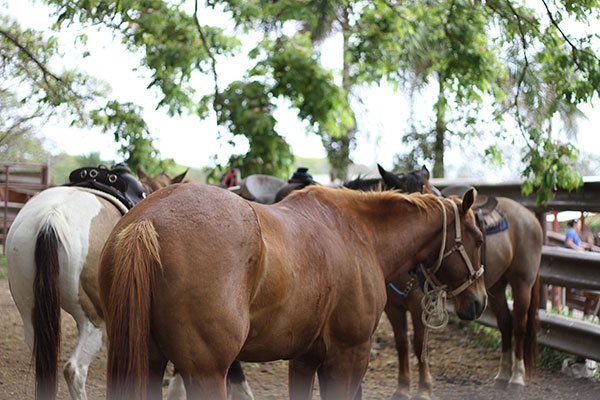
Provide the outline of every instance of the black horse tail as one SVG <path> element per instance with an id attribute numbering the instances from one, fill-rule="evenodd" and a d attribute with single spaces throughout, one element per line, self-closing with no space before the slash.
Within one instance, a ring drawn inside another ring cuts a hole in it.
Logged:
<path id="1" fill-rule="evenodd" d="M 33 284 L 34 302 L 32 321 L 34 334 L 33 355 L 35 360 L 36 380 L 35 392 L 36 399 L 51 400 L 56 399 L 57 387 L 57 379 L 58 359 L 60 348 L 61 320 L 58 248 L 58 235 L 52 221 L 52 214 L 42 224 L 36 239 L 34 257 L 36 268 L 36 273 Z"/>

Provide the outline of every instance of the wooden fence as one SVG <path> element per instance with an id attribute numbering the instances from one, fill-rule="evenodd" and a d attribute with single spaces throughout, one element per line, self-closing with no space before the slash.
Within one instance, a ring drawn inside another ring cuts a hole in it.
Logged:
<path id="1" fill-rule="evenodd" d="M 535 193 L 528 196 L 522 195 L 519 182 L 496 184 L 464 180 L 434 180 L 430 181 L 440 190 L 448 186 L 471 184 L 482 194 L 508 197 L 522 204 L 534 212 L 542 224 L 546 243 L 548 239 L 546 213 L 556 211 L 581 211 L 600 212 L 600 181 L 585 182 L 582 188 L 577 192 L 557 191 L 551 201 L 544 207 L 536 204 Z M 600 291 L 600 254 L 592 252 L 578 252 L 558 247 L 544 246 L 542 252 L 542 259 L 540 269 L 540 279 L 542 283 L 585 290 Z M 540 312 L 541 329 L 539 337 L 540 343 L 562 351 L 600 361 L 600 325 L 576 319 L 548 313 L 543 308 Z M 486 325 L 496 327 L 496 320 L 489 308 L 478 321 Z"/>
<path id="2" fill-rule="evenodd" d="M 4 252 L 5 242 L 8 231 L 17 214 L 26 202 L 37 193 L 49 186 L 50 176 L 49 164 L 5 163 L 0 163 L 0 205 L 2 208 L 0 232 L 0 238 Z"/>

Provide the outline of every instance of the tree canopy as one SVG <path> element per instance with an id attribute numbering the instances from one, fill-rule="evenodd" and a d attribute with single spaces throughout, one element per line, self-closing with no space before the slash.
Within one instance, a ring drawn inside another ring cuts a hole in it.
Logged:
<path id="1" fill-rule="evenodd" d="M 581 103 L 592 101 L 600 86 L 600 64 L 597 55 L 599 38 L 593 28 L 600 11 L 598 0 L 534 0 L 526 2 L 511 0 L 361 0 L 208 0 L 205 5 L 194 1 L 135 0 L 44 0 L 55 10 L 56 30 L 66 29 L 73 23 L 107 27 L 130 51 L 143 54 L 141 66 L 151 72 L 149 87 L 158 89 L 161 97 L 157 105 L 173 115 L 186 113 L 203 118 L 213 114 L 222 128 L 248 139 L 250 147 L 247 153 L 232 156 L 227 166 L 242 168 L 243 173 L 285 174 L 293 157 L 283 133 L 276 131 L 275 107 L 278 99 L 287 99 L 310 130 L 321 137 L 331 163 L 342 177 L 348 164 L 357 130 L 365 129 L 366 122 L 355 119 L 355 110 L 360 101 L 359 88 L 369 85 L 391 84 L 409 94 L 414 104 L 434 89 L 433 107 L 428 115 L 412 114 L 411 128 L 401 134 L 411 151 L 398 155 L 398 164 L 405 169 L 424 162 L 433 162 L 433 177 L 444 177 L 444 156 L 452 142 L 484 137 L 493 144 L 481 151 L 497 160 L 502 159 L 495 142 L 522 140 L 525 144 L 524 192 L 538 188 L 538 201 L 548 201 L 556 185 L 574 190 L 582 181 L 572 168 L 578 151 L 570 144 L 557 141 L 557 130 L 572 127 Z M 29 94 L 10 92 L 17 98 L 26 98 L 48 113 L 61 109 L 81 126 L 99 125 L 114 136 L 133 165 L 157 156 L 151 134 L 135 104 L 121 104 L 111 99 L 95 105 L 103 97 L 101 84 L 76 71 L 51 72 L 47 59 L 56 53 L 55 43 L 4 18 L 0 32 L 2 57 L 19 63 L 6 62 L 16 83 L 22 75 L 30 88 Z M 242 51 L 241 38 L 254 44 L 248 55 L 252 63 L 244 75 L 223 85 L 219 78 L 220 65 Z M 330 35 L 342 35 L 342 71 L 327 70 L 320 62 L 319 43 Z M 236 29 L 233 33 L 202 18 L 205 7 L 219 9 L 234 21 Z M 193 78 L 198 74 L 212 77 L 215 86 L 211 93 L 197 93 Z"/>

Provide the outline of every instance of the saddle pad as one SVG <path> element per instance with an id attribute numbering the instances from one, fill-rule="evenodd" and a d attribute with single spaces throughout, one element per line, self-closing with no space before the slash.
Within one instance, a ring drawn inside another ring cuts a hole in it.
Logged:
<path id="1" fill-rule="evenodd" d="M 120 212 L 123 215 L 128 212 L 129 208 L 118 199 L 114 196 L 108 193 L 92 188 L 86 187 L 76 186 L 77 189 L 91 193 L 95 195 L 103 198 L 107 200 L 115 206 Z"/>
<path id="2" fill-rule="evenodd" d="M 508 221 L 504 212 L 498 207 L 497 207 L 488 213 L 484 213 L 480 214 L 483 219 L 483 225 L 486 235 L 494 234 L 506 230 L 509 226 Z"/>

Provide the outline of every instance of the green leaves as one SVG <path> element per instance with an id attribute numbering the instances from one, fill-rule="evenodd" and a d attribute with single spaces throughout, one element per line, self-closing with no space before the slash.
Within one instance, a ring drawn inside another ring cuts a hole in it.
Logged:
<path id="1" fill-rule="evenodd" d="M 582 178 L 572 169 L 577 158 L 578 151 L 570 143 L 557 143 L 552 141 L 548 138 L 541 136 L 538 132 L 532 131 L 530 134 L 531 144 L 528 151 L 523 159 L 528 165 L 523 173 L 525 180 L 522 187 L 522 191 L 524 195 L 529 195 L 535 189 L 537 193 L 536 201 L 540 204 L 545 204 L 552 198 L 553 194 L 557 187 L 561 187 L 570 191 L 577 189 L 583 184 Z"/>
<path id="2" fill-rule="evenodd" d="M 245 155 L 233 155 L 229 161 L 229 167 L 239 168 L 243 176 L 254 174 L 265 174 L 279 176 L 289 174 L 289 166 L 293 160 L 293 156 L 287 143 L 275 130 L 276 119 L 272 116 L 274 109 L 268 88 L 259 81 L 236 81 L 230 84 L 228 88 L 221 93 L 214 102 L 218 123 L 224 126 L 235 135 L 243 135 L 249 140 L 250 150 Z"/>
<path id="3" fill-rule="evenodd" d="M 157 174 L 166 170 L 174 164 L 173 160 L 160 160 L 158 151 L 154 145 L 147 126 L 141 114 L 141 108 L 131 103 L 120 103 L 116 101 L 109 101 L 104 107 L 90 111 L 90 120 L 87 124 L 90 126 L 97 126 L 102 128 L 104 132 L 113 133 L 115 142 L 121 144 L 120 152 L 125 156 L 125 161 L 130 168 L 135 171 L 139 165 L 147 172 L 151 174 Z"/>
<path id="4" fill-rule="evenodd" d="M 250 31 L 263 35 L 249 55 L 255 64 L 245 74 L 225 83 L 220 76 L 220 64 L 240 50 L 240 38 L 212 25 L 199 10 L 197 19 L 178 2 L 155 0 L 44 0 L 56 7 L 57 27 L 64 27 L 73 21 L 110 27 L 130 50 L 143 55 L 141 66 L 151 72 L 149 86 L 161 94 L 157 107 L 163 107 L 172 115 L 187 113 L 205 118 L 214 111 L 220 126 L 248 139 L 250 151 L 233 156 L 229 163 L 242 169 L 243 174 L 258 173 L 287 174 L 292 155 L 282 133 L 276 131 L 275 105 L 279 99 L 288 99 L 310 131 L 321 136 L 333 166 L 343 172 L 349 160 L 357 127 L 349 100 L 353 95 L 358 103 L 357 86 L 390 83 L 412 95 L 413 105 L 432 89 L 438 89 L 430 112 L 414 114 L 404 138 L 412 149 L 399 159 L 420 164 L 425 159 L 434 159 L 434 172 L 443 174 L 443 156 L 452 135 L 463 141 L 475 136 L 491 142 L 515 120 L 519 128 L 506 136 L 524 136 L 528 142 L 524 190 L 538 188 L 539 201 L 547 201 L 554 187 L 575 188 L 580 180 L 572 170 L 576 149 L 550 140 L 557 124 L 549 123 L 559 115 L 567 133 L 574 132 L 578 104 L 598 96 L 600 86 L 599 37 L 583 29 L 565 30 L 575 22 L 597 23 L 600 6 L 597 0 L 546 1 L 534 9 L 512 0 L 489 0 L 482 3 L 469 0 L 409 1 L 267 0 L 209 0 L 207 6 L 222 9 L 235 20 L 237 36 Z M 35 58 L 19 50 L 5 34 L 0 41 L 8 68 L 24 71 L 13 79 L 31 78 L 31 91 L 22 101 L 47 110 L 66 109 L 76 122 L 86 125 L 88 100 L 103 95 L 103 85 L 76 71 L 65 71 L 55 76 L 42 68 L 56 51 L 56 40 L 12 27 Z M 109 102 L 91 114 L 92 122 L 112 133 L 133 164 L 158 156 L 137 106 Z M 315 43 L 334 32 L 343 35 L 343 64 L 340 73 L 323 67 Z M 195 77 L 209 75 L 215 83 L 211 94 L 197 92 Z M 500 164 L 500 151 L 492 145 L 485 155 Z"/>

